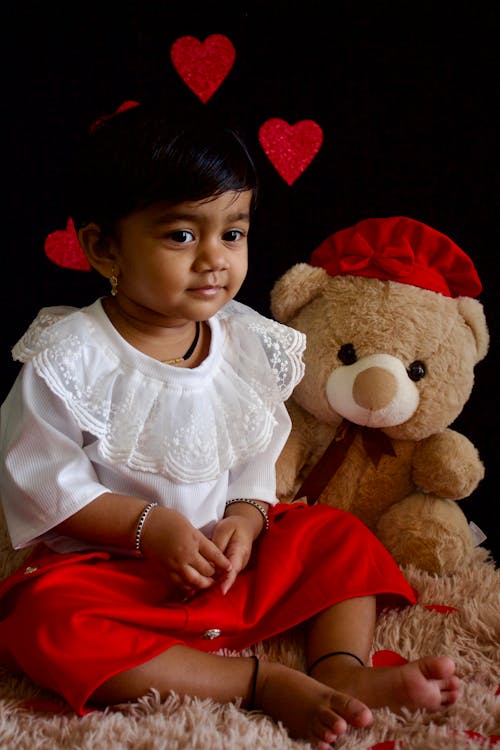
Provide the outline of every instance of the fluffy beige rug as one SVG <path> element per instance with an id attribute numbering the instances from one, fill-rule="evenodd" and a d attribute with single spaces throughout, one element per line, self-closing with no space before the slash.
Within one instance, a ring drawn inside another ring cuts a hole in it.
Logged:
<path id="1" fill-rule="evenodd" d="M 420 604 L 413 608 L 383 613 L 377 626 L 373 652 L 375 660 L 392 651 L 408 660 L 427 654 L 447 653 L 455 659 L 463 682 L 462 694 L 457 704 L 440 714 L 413 713 L 397 716 L 384 709 L 375 711 L 376 722 L 370 729 L 350 731 L 336 743 L 337 750 L 444 750 L 486 750 L 500 743 L 500 572 L 484 549 L 478 548 L 471 566 L 457 575 L 441 578 L 430 576 L 410 567 L 404 570 L 420 594 Z M 246 713 L 235 704 L 219 705 L 209 700 L 181 699 L 173 694 L 163 703 L 154 692 L 118 710 L 91 713 L 81 719 L 65 709 L 53 695 L 38 688 L 25 678 L 20 678 L 0 669 L 0 749 L 5 750 L 51 750 L 80 748 L 86 750 L 305 750 L 311 747 L 308 743 L 290 739 L 283 727 L 260 713 Z M 278 639 L 258 645 L 255 650 L 262 658 L 274 659 L 299 668 L 303 668 L 303 650 L 300 630 Z M 2 523 L 0 542 L 0 576 L 6 575 L 24 556 L 11 551 Z"/>

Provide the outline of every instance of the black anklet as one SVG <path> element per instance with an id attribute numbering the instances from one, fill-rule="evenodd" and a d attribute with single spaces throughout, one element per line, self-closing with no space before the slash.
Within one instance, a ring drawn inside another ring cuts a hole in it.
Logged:
<path id="1" fill-rule="evenodd" d="M 254 661 L 254 669 L 252 677 L 248 703 L 247 708 L 248 711 L 254 710 L 256 686 L 259 667 L 259 658 L 255 655 L 250 656 Z"/>
<path id="2" fill-rule="evenodd" d="M 333 656 L 339 655 L 343 655 L 351 657 L 357 661 L 363 667 L 365 666 L 364 662 L 356 655 L 350 652 L 342 651 L 336 651 L 327 653 L 317 659 L 308 667 L 307 672 L 308 675 L 311 675 L 312 670 L 322 661 Z"/>

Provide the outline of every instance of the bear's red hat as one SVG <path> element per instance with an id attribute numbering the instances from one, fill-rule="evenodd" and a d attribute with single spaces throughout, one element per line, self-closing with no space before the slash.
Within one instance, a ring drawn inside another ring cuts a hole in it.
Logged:
<path id="1" fill-rule="evenodd" d="M 482 291 L 482 285 L 473 263 L 467 254 L 445 235 L 419 221 L 400 216 L 385 218 L 371 218 L 363 220 L 351 227 L 334 233 L 320 244 L 311 257 L 311 265 L 323 268 L 330 275 L 350 275 L 396 281 L 424 288 L 451 297 L 465 296 L 476 297 Z"/>

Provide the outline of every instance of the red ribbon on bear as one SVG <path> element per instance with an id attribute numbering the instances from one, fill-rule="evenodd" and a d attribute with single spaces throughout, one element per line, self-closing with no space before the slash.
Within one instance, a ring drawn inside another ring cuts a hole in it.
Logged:
<path id="1" fill-rule="evenodd" d="M 307 504 L 312 505 L 316 502 L 326 486 L 336 473 L 345 459 L 348 451 L 356 436 L 360 435 L 365 451 L 376 468 L 379 462 L 384 455 L 393 457 L 397 456 L 390 438 L 380 430 L 376 430 L 355 424 L 344 419 L 321 457 L 304 480 L 295 495 L 292 501 L 298 501 L 302 498 L 307 498 Z"/>
<path id="2" fill-rule="evenodd" d="M 482 291 L 482 284 L 472 261 L 466 253 L 444 234 L 418 221 L 405 217 L 397 217 L 365 219 L 346 229 L 336 232 L 322 242 L 312 254 L 310 262 L 312 266 L 321 267 L 330 275 L 351 275 L 405 283 L 440 293 L 449 297 L 467 296 L 475 297 Z"/>
<path id="3" fill-rule="evenodd" d="M 347 274 L 374 266 L 395 279 L 407 276 L 411 273 L 415 260 L 415 256 L 409 244 L 404 240 L 400 246 L 385 246 L 383 253 L 377 252 L 361 233 L 356 232 L 353 236 L 345 254 L 339 256 L 339 267 L 343 274 Z"/>

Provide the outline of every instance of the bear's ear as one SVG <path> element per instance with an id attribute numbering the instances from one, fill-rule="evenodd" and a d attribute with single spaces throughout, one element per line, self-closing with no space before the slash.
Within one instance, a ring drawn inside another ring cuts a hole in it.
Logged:
<path id="1" fill-rule="evenodd" d="M 302 307 L 321 294 L 326 285 L 328 278 L 327 273 L 321 267 L 314 267 L 306 263 L 299 263 L 293 266 L 280 277 L 274 285 L 271 291 L 271 311 L 276 320 L 285 324 Z"/>
<path id="2" fill-rule="evenodd" d="M 458 309 L 467 324 L 471 329 L 475 339 L 477 352 L 476 363 L 483 359 L 486 355 L 489 345 L 489 333 L 483 306 L 478 300 L 470 297 L 458 297 L 457 300 Z"/>

